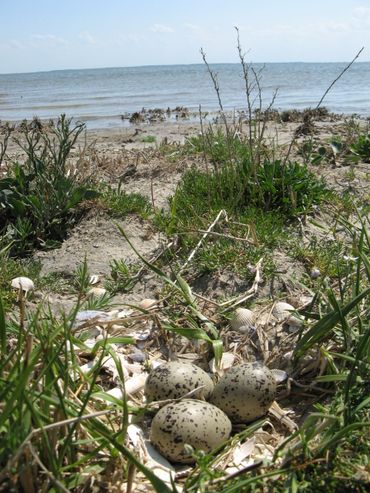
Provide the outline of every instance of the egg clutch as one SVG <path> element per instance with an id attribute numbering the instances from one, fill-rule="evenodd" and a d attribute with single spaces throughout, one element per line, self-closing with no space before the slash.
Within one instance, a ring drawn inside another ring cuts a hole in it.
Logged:
<path id="1" fill-rule="evenodd" d="M 248 423 L 265 415 L 276 397 L 276 382 L 273 374 L 266 366 L 258 362 L 240 364 L 229 369 L 215 385 L 209 375 L 199 367 L 191 363 L 168 362 L 153 369 L 146 380 L 145 395 L 148 402 L 174 400 L 160 408 L 152 422 L 150 432 L 150 439 L 152 443 L 162 455 L 172 462 L 193 463 L 194 459 L 189 449 L 200 449 L 207 453 L 221 444 L 230 437 L 233 423 Z"/>

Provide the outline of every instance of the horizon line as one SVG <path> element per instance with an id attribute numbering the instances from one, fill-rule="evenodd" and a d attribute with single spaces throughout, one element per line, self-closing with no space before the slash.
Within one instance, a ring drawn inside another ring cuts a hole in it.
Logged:
<path id="1" fill-rule="evenodd" d="M 192 62 L 194 63 L 156 64 L 130 65 L 120 66 L 106 66 L 96 67 L 74 68 L 68 68 L 43 70 L 39 70 L 12 72 L 0 72 L 0 76 L 5 75 L 26 75 L 42 73 L 46 73 L 70 71 L 95 70 L 106 70 L 128 68 L 162 67 L 189 66 L 197 66 L 201 65 L 205 66 L 203 62 Z M 350 63 L 347 61 L 290 61 L 268 62 L 250 62 L 251 65 L 283 64 L 339 64 Z M 240 65 L 240 62 L 210 62 L 209 66 L 220 65 Z M 356 61 L 355 64 L 364 63 L 370 63 L 370 59 L 366 61 Z"/>

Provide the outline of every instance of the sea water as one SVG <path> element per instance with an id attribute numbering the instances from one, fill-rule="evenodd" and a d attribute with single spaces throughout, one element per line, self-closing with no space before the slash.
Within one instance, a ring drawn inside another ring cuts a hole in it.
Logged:
<path id="1" fill-rule="evenodd" d="M 213 112 L 219 109 L 217 95 L 206 67 L 202 64 L 153 66 L 54 71 L 18 74 L 0 74 L 0 121 L 16 121 L 38 117 L 42 119 L 56 118 L 62 113 L 86 122 L 89 129 L 120 127 L 128 123 L 120 116 L 143 109 L 186 107 L 191 111 L 197 112 L 200 105 L 203 111 Z M 256 72 L 260 72 L 259 78 L 265 107 L 269 104 L 273 95 L 277 91 L 274 108 L 279 110 L 315 107 L 326 90 L 346 67 L 347 63 L 269 63 L 252 65 Z M 323 103 L 330 111 L 347 114 L 355 113 L 366 117 L 370 116 L 370 62 L 357 62 L 352 65 L 331 89 Z M 223 107 L 228 111 L 246 109 L 245 83 L 240 64 L 215 64 L 210 67 L 217 75 Z"/>

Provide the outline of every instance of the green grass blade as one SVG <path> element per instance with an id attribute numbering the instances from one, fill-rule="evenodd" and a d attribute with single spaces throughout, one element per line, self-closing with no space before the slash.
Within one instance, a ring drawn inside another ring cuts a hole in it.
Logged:
<path id="1" fill-rule="evenodd" d="M 2 356 L 4 357 L 6 352 L 6 329 L 5 312 L 3 302 L 1 296 L 0 299 L 0 348 Z"/>
<path id="2" fill-rule="evenodd" d="M 370 293 L 370 288 L 367 288 L 342 308 L 341 312 L 337 311 L 333 311 L 314 324 L 312 328 L 304 335 L 298 343 L 295 350 L 295 358 L 302 356 L 306 351 L 316 343 L 326 338 L 341 319 L 342 316 L 346 316 L 363 299 Z"/>

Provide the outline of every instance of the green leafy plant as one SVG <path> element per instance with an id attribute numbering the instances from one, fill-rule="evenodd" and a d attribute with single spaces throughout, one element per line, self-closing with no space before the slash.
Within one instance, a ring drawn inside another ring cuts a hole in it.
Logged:
<path id="1" fill-rule="evenodd" d="M 370 163 L 370 134 L 366 133 L 368 134 L 363 134 L 359 135 L 356 141 L 349 148 L 352 155 L 352 160 L 362 160 L 367 163 Z"/>
<path id="2" fill-rule="evenodd" d="M 51 123 L 46 127 L 36 120 L 29 124 L 24 122 L 21 127 L 23 138 L 16 140 L 27 156 L 23 164 L 16 162 L 10 168 L 9 176 L 0 180 L 0 232 L 12 243 L 10 252 L 14 255 L 23 255 L 29 253 L 34 247 L 49 247 L 63 240 L 69 230 L 78 221 L 82 211 L 78 206 L 84 201 L 98 197 L 98 193 L 90 185 L 88 181 L 79 175 L 78 171 L 69 166 L 67 161 L 72 148 L 77 138 L 84 129 L 84 124 L 78 123 L 73 127 L 71 120 L 62 115 L 55 124 Z"/>
<path id="3" fill-rule="evenodd" d="M 119 260 L 113 260 L 110 264 L 111 271 L 110 275 L 111 279 L 109 279 L 106 283 L 107 288 L 113 293 L 123 292 L 127 292 L 131 290 L 138 280 L 136 276 L 139 270 L 139 266 L 137 264 L 131 263 L 126 262 L 123 258 Z"/>

